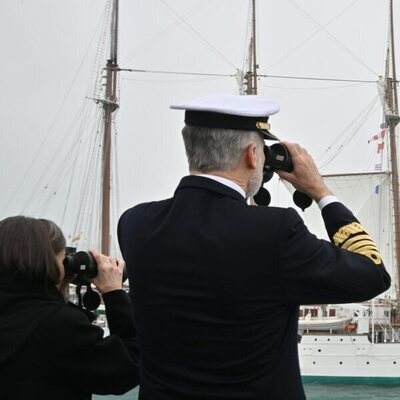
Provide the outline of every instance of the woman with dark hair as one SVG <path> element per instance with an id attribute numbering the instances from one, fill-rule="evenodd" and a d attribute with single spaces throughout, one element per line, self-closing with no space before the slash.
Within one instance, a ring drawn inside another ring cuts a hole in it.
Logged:
<path id="1" fill-rule="evenodd" d="M 122 394 L 136 386 L 139 380 L 137 366 L 138 357 L 131 304 L 127 295 L 122 289 L 122 274 L 125 262 L 91 251 L 97 263 L 98 275 L 90 280 L 103 296 L 111 336 L 104 338 L 102 329 L 91 324 L 87 316 L 79 310 L 68 305 L 62 293 L 68 283 L 64 279 L 65 239 L 59 227 L 51 221 L 15 216 L 0 221 L 0 396 L 3 400 L 70 399 L 90 399 L 92 394 Z"/>

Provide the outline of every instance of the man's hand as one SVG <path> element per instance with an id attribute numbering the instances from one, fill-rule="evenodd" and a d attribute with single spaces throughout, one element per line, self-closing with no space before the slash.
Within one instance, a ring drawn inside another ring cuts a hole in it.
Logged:
<path id="1" fill-rule="evenodd" d="M 317 168 L 313 159 L 309 153 L 298 144 L 287 142 L 280 142 L 286 146 L 291 156 L 294 168 L 292 172 L 290 173 L 279 170 L 276 171 L 280 178 L 289 182 L 298 190 L 307 194 L 314 200 L 317 202 L 327 195 L 332 195 L 332 193 L 325 184 Z"/>

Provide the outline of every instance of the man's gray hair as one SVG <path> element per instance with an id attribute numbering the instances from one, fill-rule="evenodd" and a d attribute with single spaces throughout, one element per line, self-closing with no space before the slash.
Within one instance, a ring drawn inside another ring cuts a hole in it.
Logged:
<path id="1" fill-rule="evenodd" d="M 190 170 L 196 170 L 205 173 L 215 170 L 232 170 L 238 165 L 244 149 L 250 144 L 253 143 L 263 146 L 263 140 L 261 134 L 256 131 L 245 131 L 229 129 L 222 129 L 188 126 L 186 125 L 182 131 L 184 142 Z"/>

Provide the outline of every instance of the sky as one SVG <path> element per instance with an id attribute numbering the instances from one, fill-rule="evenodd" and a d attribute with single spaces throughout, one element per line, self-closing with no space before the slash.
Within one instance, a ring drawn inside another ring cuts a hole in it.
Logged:
<path id="1" fill-rule="evenodd" d="M 0 105 L 0 218 L 21 213 L 53 219 L 61 225 L 67 235 L 75 236 L 79 230 L 73 222 L 73 212 L 78 210 L 90 220 L 99 218 L 89 200 L 82 200 L 81 193 L 87 192 L 99 197 L 89 182 L 83 179 L 83 172 L 91 157 L 83 152 L 100 148 L 97 122 L 99 111 L 95 101 L 94 81 L 100 82 L 107 40 L 100 32 L 109 25 L 106 18 L 110 0 L 0 0 L 0 38 L 2 53 Z M 115 149 L 115 175 L 112 185 L 117 202 L 113 210 L 113 237 L 118 216 L 126 209 L 141 202 L 171 197 L 179 181 L 188 171 L 180 132 L 183 125 L 183 112 L 169 109 L 170 105 L 200 96 L 219 93 L 238 94 L 238 87 L 234 76 L 238 69 L 244 69 L 248 41 L 249 0 L 120 0 L 119 65 L 124 69 L 231 75 L 224 76 L 186 75 L 121 71 L 119 92 L 120 108 L 116 114 Z M 373 143 L 367 141 L 379 131 L 382 115 L 375 81 L 383 73 L 387 36 L 388 0 L 258 0 L 257 5 L 257 47 L 259 74 L 276 76 L 258 79 L 259 94 L 269 95 L 281 105 L 281 112 L 270 119 L 273 131 L 282 139 L 300 143 L 312 154 L 323 173 L 373 171 L 380 158 Z M 289 205 L 283 192 L 275 191 L 272 204 Z M 338 81 L 291 79 L 286 77 L 304 77 L 345 80 Z M 270 182 L 272 192 L 279 181 Z"/>

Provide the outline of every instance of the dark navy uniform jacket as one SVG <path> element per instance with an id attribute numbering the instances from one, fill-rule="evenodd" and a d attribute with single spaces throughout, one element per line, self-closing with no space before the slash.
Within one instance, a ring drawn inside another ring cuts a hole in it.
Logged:
<path id="1" fill-rule="evenodd" d="M 118 230 L 120 246 L 127 265 L 136 321 L 140 356 L 140 400 L 227 400 L 304 399 L 297 354 L 297 329 L 299 304 L 306 304 L 357 302 L 369 299 L 388 289 L 390 280 L 374 244 L 349 210 L 339 202 L 327 204 L 322 213 L 329 235 L 336 244 L 319 239 L 309 232 L 297 212 L 292 209 L 247 205 L 243 197 L 233 189 L 205 177 L 188 176 L 182 179 L 172 199 L 138 205 L 126 211 L 120 219 Z M 357 246 L 357 234 L 362 239 Z"/>

